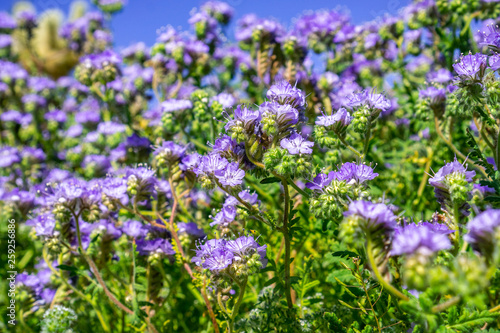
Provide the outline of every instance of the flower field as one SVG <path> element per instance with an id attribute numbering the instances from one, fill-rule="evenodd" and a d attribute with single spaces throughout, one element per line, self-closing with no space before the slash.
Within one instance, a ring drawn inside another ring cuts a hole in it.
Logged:
<path id="1" fill-rule="evenodd" d="M 191 12 L 187 31 L 166 26 L 158 31 L 155 44 L 137 43 L 121 49 L 114 46 L 112 24 L 115 13 L 128 10 L 123 0 L 94 0 L 91 6 L 75 1 L 67 14 L 53 8 L 37 14 L 30 2 L 18 2 L 10 12 L 0 12 L 0 303 L 0 332 L 46 333 L 113 332 L 328 332 L 351 333 L 394 332 L 500 332 L 500 149 L 500 0 L 416 0 L 394 15 L 387 15 L 356 25 L 345 8 L 300 12 L 291 24 L 248 13 L 235 21 L 235 9 L 225 2 L 208 1 Z"/>

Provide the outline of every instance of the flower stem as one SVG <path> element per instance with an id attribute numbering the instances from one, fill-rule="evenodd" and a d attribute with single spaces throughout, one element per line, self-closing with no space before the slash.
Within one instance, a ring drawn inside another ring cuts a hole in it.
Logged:
<path id="1" fill-rule="evenodd" d="M 284 208 L 283 225 L 281 230 L 283 234 L 285 246 L 285 263 L 284 261 L 285 269 L 285 291 L 287 302 L 288 308 L 293 308 L 293 303 L 291 295 L 291 284 L 290 267 L 291 247 L 289 231 L 288 226 L 288 216 L 290 199 L 288 185 L 286 179 L 282 177 L 281 180 L 283 185 L 285 197 Z"/>
<path id="2" fill-rule="evenodd" d="M 436 131 L 438 135 L 442 140 L 442 141 L 446 143 L 453 152 L 461 158 L 467 161 L 467 157 L 456 148 L 453 144 L 451 140 L 446 139 L 439 126 L 439 121 L 437 117 L 437 116 L 434 117 L 435 127 Z M 488 177 L 488 176 L 485 171 L 484 168 L 470 161 L 470 165 L 477 169 L 486 177 Z"/>
<path id="3" fill-rule="evenodd" d="M 398 290 L 384 279 L 379 271 L 376 263 L 375 260 L 373 252 L 373 246 L 372 241 L 368 238 L 366 251 L 371 268 L 377 279 L 384 289 L 385 289 L 394 296 L 395 296 L 403 300 L 408 301 L 409 299 L 408 297 Z"/>
<path id="4" fill-rule="evenodd" d="M 344 145 L 350 150 L 354 153 L 360 158 L 362 158 L 363 154 L 361 153 L 353 147 L 348 143 L 347 142 L 344 137 L 339 136 L 339 139 L 343 145 Z"/>
<path id="5" fill-rule="evenodd" d="M 230 323 L 229 328 L 230 326 L 230 332 L 234 332 L 234 321 L 238 312 L 240 306 L 243 300 L 248 279 L 246 277 L 243 282 L 240 284 L 238 284 L 240 288 L 239 295 L 239 296 L 232 310 L 232 312 L 230 318 Z"/>

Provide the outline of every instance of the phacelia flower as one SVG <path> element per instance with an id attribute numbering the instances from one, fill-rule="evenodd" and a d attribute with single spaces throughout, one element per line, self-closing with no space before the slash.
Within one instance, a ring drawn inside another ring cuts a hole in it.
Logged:
<path id="1" fill-rule="evenodd" d="M 338 111 L 331 115 L 324 115 L 317 118 L 315 124 L 319 126 L 323 126 L 334 130 L 339 131 L 349 125 L 352 119 L 350 113 L 344 108 L 340 108 Z"/>
<path id="2" fill-rule="evenodd" d="M 464 236 L 464 240 L 470 243 L 472 247 L 486 256 L 491 256 L 493 251 L 495 242 L 499 243 L 497 238 L 496 242 L 494 238 L 498 237 L 498 232 L 500 225 L 500 209 L 489 209 L 480 214 L 467 224 L 468 233 Z"/>
<path id="3" fill-rule="evenodd" d="M 373 233 L 380 230 L 385 233 L 393 231 L 396 226 L 396 217 L 392 211 L 387 205 L 380 203 L 374 203 L 367 201 L 354 201 L 349 204 L 348 211 L 343 214 L 347 217 L 356 217 L 362 220 L 361 227 L 365 232 Z"/>
<path id="4" fill-rule="evenodd" d="M 467 171 L 466 167 L 460 163 L 456 159 L 452 162 L 448 163 L 439 170 L 433 177 L 429 179 L 429 183 L 436 189 L 434 190 L 436 198 L 443 208 L 449 209 L 454 202 L 461 206 L 462 213 L 467 214 L 468 206 L 465 204 L 469 193 L 473 188 L 469 185 L 472 181 L 476 171 Z"/>
<path id="5" fill-rule="evenodd" d="M 468 80 L 481 81 L 485 73 L 485 70 L 487 66 L 487 56 L 481 53 L 477 53 L 473 55 L 469 54 L 461 57 L 459 61 L 453 65 L 453 67 L 457 73 L 459 77 L 463 80 Z"/>
<path id="6" fill-rule="evenodd" d="M 426 255 L 442 250 L 450 249 L 452 245 L 446 234 L 438 231 L 433 227 L 431 223 L 421 223 L 417 224 L 411 223 L 405 226 L 396 228 L 392 244 L 391 255 L 404 255 L 402 254 L 410 255 L 418 253 Z"/>
<path id="7" fill-rule="evenodd" d="M 312 147 L 314 146 L 314 142 L 306 141 L 300 134 L 294 133 L 289 138 L 285 138 L 281 140 L 280 145 L 283 148 L 288 150 L 291 155 L 304 154 L 312 154 Z"/>
<path id="8" fill-rule="evenodd" d="M 266 95 L 267 98 L 280 104 L 288 104 L 295 108 L 300 110 L 305 107 L 305 96 L 303 92 L 299 89 L 293 86 L 287 81 L 281 81 L 271 86 Z"/>
<path id="9" fill-rule="evenodd" d="M 234 187 L 242 184 L 245 175 L 245 171 L 239 168 L 239 164 L 234 162 L 228 164 L 225 169 L 216 171 L 215 174 L 216 177 L 222 185 L 232 187 Z"/>

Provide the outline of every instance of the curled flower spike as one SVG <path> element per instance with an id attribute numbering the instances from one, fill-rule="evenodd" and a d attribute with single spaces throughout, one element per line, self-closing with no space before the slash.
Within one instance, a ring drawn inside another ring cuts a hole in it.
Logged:
<path id="1" fill-rule="evenodd" d="M 361 219 L 360 227 L 368 233 L 373 233 L 381 231 L 385 234 L 392 233 L 396 226 L 396 217 L 392 211 L 387 205 L 380 203 L 374 203 L 367 201 L 356 201 L 350 203 L 348 210 L 343 214 L 347 217 L 356 217 Z"/>
<path id="2" fill-rule="evenodd" d="M 436 198 L 443 208 L 452 211 L 454 203 L 459 206 L 462 214 L 468 215 L 468 208 L 467 201 L 469 193 L 472 189 L 472 185 L 470 184 L 476 174 L 475 171 L 467 171 L 467 167 L 460 163 L 459 163 L 455 157 L 454 161 L 449 163 L 442 167 L 433 177 L 429 179 L 429 184 L 433 186 Z"/>

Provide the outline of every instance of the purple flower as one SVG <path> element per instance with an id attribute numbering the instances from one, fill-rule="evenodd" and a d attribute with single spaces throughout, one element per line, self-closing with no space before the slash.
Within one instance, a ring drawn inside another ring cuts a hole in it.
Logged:
<path id="1" fill-rule="evenodd" d="M 306 187 L 312 190 L 321 190 L 332 182 L 333 179 L 335 179 L 336 173 L 335 171 L 332 171 L 327 174 L 319 173 L 313 180 L 313 181 L 306 184 Z"/>
<path id="2" fill-rule="evenodd" d="M 118 54 L 111 50 L 107 50 L 100 53 L 87 55 L 81 58 L 80 62 L 84 64 L 85 66 L 96 69 L 102 69 L 106 66 L 111 65 L 118 65 L 121 63 L 121 59 Z"/>
<path id="3" fill-rule="evenodd" d="M 462 164 L 457 161 L 456 156 L 453 162 L 448 163 L 439 170 L 433 177 L 429 179 L 429 183 L 436 188 L 446 188 L 447 186 L 445 182 L 448 177 L 458 174 L 463 174 L 466 182 L 472 182 L 473 178 L 476 174 L 475 171 L 467 171 L 466 167 Z"/>
<path id="4" fill-rule="evenodd" d="M 402 255 L 404 254 L 409 255 L 417 253 L 428 255 L 434 252 L 451 248 L 451 243 L 448 237 L 444 233 L 436 231 L 430 223 L 425 224 L 423 223 L 417 224 L 411 223 L 403 227 L 396 228 L 392 244 L 391 255 Z"/>
<path id="5" fill-rule="evenodd" d="M 52 110 L 54 111 L 47 112 L 45 115 L 45 119 L 50 121 L 54 121 L 59 123 L 63 123 L 65 122 L 67 118 L 66 113 L 60 110 Z"/>
<path id="6" fill-rule="evenodd" d="M 171 141 L 164 141 L 161 146 L 156 147 L 154 150 L 154 155 L 158 158 L 166 159 L 172 162 L 181 159 L 184 155 L 186 151 L 186 147 L 177 144 Z"/>
<path id="7" fill-rule="evenodd" d="M 233 107 L 236 103 L 237 102 L 236 98 L 232 95 L 228 93 L 220 93 L 220 94 L 213 97 L 211 98 L 213 104 L 213 101 L 216 101 L 221 104 L 224 109 Z"/>
<path id="8" fill-rule="evenodd" d="M 253 110 L 242 105 L 238 105 L 234 112 L 234 119 L 227 122 L 225 126 L 226 131 L 230 131 L 233 127 L 237 126 L 241 126 L 248 132 L 252 132 L 256 123 L 261 120 L 261 115 L 259 110 Z"/>
<path id="9" fill-rule="evenodd" d="M 382 94 L 378 94 L 373 91 L 367 89 L 361 92 L 351 95 L 346 106 L 352 108 L 356 108 L 366 106 L 371 109 L 379 111 L 385 111 L 391 107 L 390 101 Z"/>
<path id="10" fill-rule="evenodd" d="M 179 230 L 178 231 L 179 234 L 186 234 L 195 238 L 203 238 L 206 236 L 205 232 L 201 229 L 199 228 L 197 224 L 193 222 L 188 222 L 190 223 L 178 223 L 177 225 Z"/>
<path id="11" fill-rule="evenodd" d="M 459 62 L 453 64 L 453 67 L 461 79 L 481 80 L 484 75 L 487 64 L 487 56 L 481 53 L 477 53 L 473 55 L 469 54 L 460 58 Z"/>
<path id="12" fill-rule="evenodd" d="M 358 165 L 350 162 L 345 162 L 342 166 L 334 175 L 334 178 L 342 181 L 343 180 L 347 182 L 347 183 L 354 182 L 361 184 L 368 180 L 371 180 L 378 176 L 378 173 L 374 173 L 373 167 L 363 164 Z"/>
<path id="13" fill-rule="evenodd" d="M 111 163 L 108 157 L 103 155 L 87 155 L 84 159 L 82 166 L 83 168 L 87 168 L 93 170 L 93 174 L 95 177 L 102 176 L 106 175 L 106 174 L 111 168 Z"/>
<path id="14" fill-rule="evenodd" d="M 234 9 L 226 3 L 221 1 L 206 1 L 200 9 L 216 18 L 219 22 L 223 24 L 227 24 L 230 20 L 234 13 Z"/>
<path id="15" fill-rule="evenodd" d="M 491 254 L 495 237 L 495 233 L 500 224 L 500 209 L 490 209 L 483 212 L 477 216 L 467 224 L 468 233 L 464 236 L 464 240 L 472 244 L 475 249 L 486 255 Z"/>
<path id="16" fill-rule="evenodd" d="M 112 135 L 118 133 L 124 132 L 126 129 L 126 125 L 121 124 L 110 121 L 107 122 L 99 123 L 97 130 L 98 133 L 105 135 Z"/>
<path id="17" fill-rule="evenodd" d="M 183 110 L 192 108 L 193 106 L 191 101 L 189 100 L 182 100 L 170 99 L 161 103 L 161 108 L 162 112 L 171 112 Z"/>
<path id="18" fill-rule="evenodd" d="M 13 122 L 18 124 L 24 127 L 28 125 L 32 122 L 33 118 L 31 114 L 27 113 L 28 114 L 24 114 L 18 111 L 14 110 L 10 110 L 5 112 L 0 115 L 0 120 L 6 122 Z"/>
<path id="19" fill-rule="evenodd" d="M 14 18 L 11 17 L 7 12 L 3 11 L 1 11 L 0 14 L 0 30 L 10 31 L 11 30 L 15 29 L 17 26 L 17 24 Z"/>
<path id="20" fill-rule="evenodd" d="M 229 249 L 233 254 L 235 260 L 240 261 L 244 260 L 249 257 L 251 257 L 254 253 L 258 253 L 261 257 L 262 267 L 263 268 L 267 265 L 267 261 L 265 258 L 267 245 L 260 246 L 256 241 L 253 236 L 242 236 L 234 240 L 229 240 L 226 245 L 227 249 Z"/>
<path id="21" fill-rule="evenodd" d="M 224 134 L 222 135 L 216 139 L 212 147 L 213 153 L 220 154 L 229 154 L 233 152 L 237 145 L 237 142 L 229 136 Z"/>
<path id="22" fill-rule="evenodd" d="M 173 255 L 176 253 L 171 244 L 167 239 L 157 238 L 158 239 L 148 240 L 140 239 L 136 240 L 137 248 L 139 254 L 144 255 L 148 255 L 152 254 L 159 253 L 166 255 Z"/>
<path id="23" fill-rule="evenodd" d="M 299 112 L 295 108 L 288 104 L 280 104 L 276 102 L 265 102 L 260 105 L 259 109 L 263 116 L 272 116 L 280 127 L 284 127 L 288 125 L 293 125 L 297 123 L 299 119 Z"/>
<path id="24" fill-rule="evenodd" d="M 26 225 L 34 227 L 37 236 L 52 236 L 54 232 L 56 224 L 56 222 L 54 216 L 50 213 L 46 213 L 48 214 L 41 214 L 39 215 L 35 218 L 26 222 Z"/>
<path id="25" fill-rule="evenodd" d="M 483 32 L 483 39 L 481 43 L 479 44 L 483 45 L 487 45 L 488 46 L 495 51 L 500 51 L 500 31 L 498 27 L 493 24 L 492 24 L 488 26 L 488 31 Z"/>
<path id="26" fill-rule="evenodd" d="M 363 227 L 367 232 L 374 232 L 380 230 L 380 229 L 385 232 L 390 232 L 394 230 L 396 226 L 396 217 L 386 204 L 378 203 L 377 204 L 367 201 L 354 201 L 349 204 L 348 211 L 343 214 L 346 216 L 356 216 L 364 220 L 365 224 Z"/>
<path id="27" fill-rule="evenodd" d="M 144 137 L 141 137 L 135 133 L 134 132 L 131 136 L 127 137 L 125 144 L 126 147 L 131 148 L 144 148 L 148 149 L 150 146 L 150 140 Z"/>
<path id="28" fill-rule="evenodd" d="M 260 258 L 261 267 L 265 267 L 267 263 L 266 256 L 266 245 L 260 247 L 252 236 L 242 236 L 234 240 L 216 239 L 207 240 L 204 244 L 199 244 L 196 251 L 196 255 L 192 258 L 192 262 L 199 266 L 217 273 L 234 263 L 245 264 L 252 258 L 254 254 L 258 254 Z"/>
<path id="29" fill-rule="evenodd" d="M 228 164 L 225 169 L 216 171 L 215 174 L 216 177 L 222 185 L 227 186 L 234 187 L 242 184 L 243 180 L 245 176 L 245 171 L 239 168 L 239 164 L 234 162 Z"/>
<path id="30" fill-rule="evenodd" d="M 482 193 L 483 195 L 487 193 L 494 193 L 496 192 L 495 189 L 487 186 L 483 186 L 479 184 L 474 184 L 473 187 L 473 189 L 478 191 Z"/>
<path id="31" fill-rule="evenodd" d="M 16 163 L 20 162 L 21 160 L 18 150 L 16 148 L 7 146 L 5 147 L 0 147 L 0 167 L 2 168 L 6 168 L 11 166 Z"/>
<path id="32" fill-rule="evenodd" d="M 224 170 L 229 162 L 224 158 L 217 154 L 211 154 L 202 157 L 201 162 L 198 167 L 193 170 L 198 176 L 203 175 L 212 175 L 218 171 Z"/>
<path id="33" fill-rule="evenodd" d="M 107 196 L 113 199 L 120 200 L 124 204 L 128 203 L 127 188 L 127 181 L 123 178 L 106 178 L 101 182 L 102 192 Z"/>
<path id="34" fill-rule="evenodd" d="M 266 95 L 266 97 L 272 101 L 276 102 L 280 104 L 288 104 L 297 109 L 302 109 L 305 105 L 305 96 L 303 92 L 299 89 L 293 86 L 287 81 L 281 81 L 271 86 Z"/>
<path id="35" fill-rule="evenodd" d="M 148 232 L 147 228 L 145 228 L 141 222 L 132 220 L 124 223 L 122 227 L 123 232 L 127 235 L 134 238 L 139 238 L 144 237 L 146 236 Z"/>
<path id="36" fill-rule="evenodd" d="M 324 115 L 317 118 L 315 124 L 319 126 L 329 127 L 336 128 L 344 128 L 350 124 L 352 117 L 348 111 L 344 108 L 340 108 L 338 111 L 331 115 Z"/>
<path id="37" fill-rule="evenodd" d="M 442 68 L 438 70 L 433 72 L 429 72 L 427 75 L 427 80 L 430 82 L 435 83 L 439 83 L 444 84 L 450 82 L 453 78 L 453 77 L 452 73 L 448 70 L 444 68 Z"/>
<path id="38" fill-rule="evenodd" d="M 185 155 L 181 160 L 180 169 L 184 171 L 188 170 L 192 171 L 196 168 L 197 168 L 201 160 L 201 156 L 197 153 L 191 153 L 193 154 Z"/>
<path id="39" fill-rule="evenodd" d="M 234 254 L 230 251 L 222 248 L 218 248 L 204 261 L 202 267 L 211 271 L 215 271 L 217 272 L 222 270 L 226 268 L 233 263 Z"/>
<path id="40" fill-rule="evenodd" d="M 496 71 L 496 70 L 500 69 L 500 56 L 499 54 L 495 54 L 495 55 L 490 56 L 488 60 L 489 66 L 489 67 L 492 71 Z"/>
<path id="41" fill-rule="evenodd" d="M 302 154 L 311 154 L 312 152 L 311 146 L 312 147 L 314 146 L 314 142 L 307 141 L 300 135 L 294 132 L 289 138 L 285 138 L 281 140 L 280 145 L 283 148 L 288 150 L 291 155 Z"/>
<path id="42" fill-rule="evenodd" d="M 217 213 L 215 217 L 213 217 L 213 222 L 210 223 L 210 226 L 221 225 L 222 227 L 226 227 L 227 226 L 235 220 L 237 213 L 236 207 L 235 207 L 231 205 L 226 205 Z"/>
<path id="43" fill-rule="evenodd" d="M 201 266 L 207 258 L 211 256 L 213 252 L 217 249 L 225 249 L 227 241 L 224 239 L 211 239 L 202 244 L 198 244 L 195 256 L 190 260 L 198 266 Z"/>

